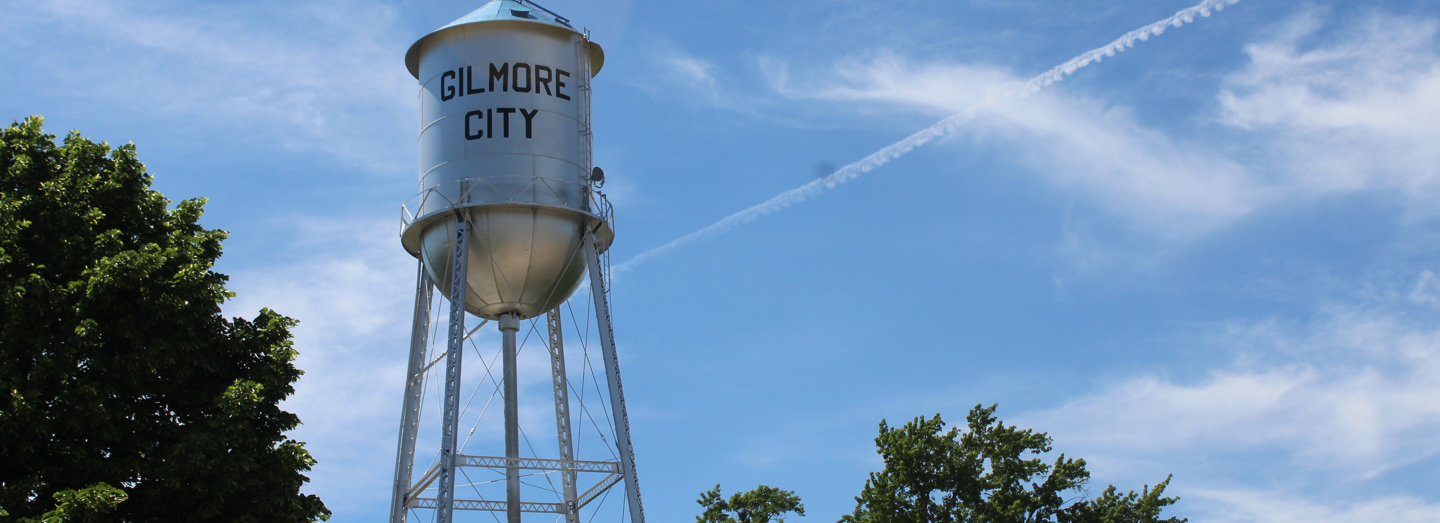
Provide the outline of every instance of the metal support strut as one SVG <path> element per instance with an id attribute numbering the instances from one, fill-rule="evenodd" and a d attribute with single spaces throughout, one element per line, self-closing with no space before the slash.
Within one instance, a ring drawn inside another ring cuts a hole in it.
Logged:
<path id="1" fill-rule="evenodd" d="M 562 319 L 559 309 L 555 309 L 547 313 L 555 407 L 558 448 L 561 460 L 570 461 L 574 459 L 567 377 L 563 344 Z M 572 469 L 561 471 L 563 501 L 566 511 L 565 516 L 567 523 L 579 523 L 578 507 L 576 506 L 577 496 L 576 471 Z"/>
<path id="2" fill-rule="evenodd" d="M 412 337 L 406 376 L 406 381 L 397 455 L 396 472 L 390 519 L 390 523 L 405 523 L 407 514 L 405 507 L 407 501 L 406 496 L 412 476 L 415 444 L 420 420 L 420 408 L 425 360 L 427 355 L 429 318 L 432 287 L 423 259 L 418 262 L 417 286 L 412 331 Z"/>
<path id="3" fill-rule="evenodd" d="M 512 312 L 501 315 L 499 319 L 499 329 L 502 335 L 504 400 L 505 449 L 506 465 L 505 474 L 507 523 L 521 523 L 521 486 L 518 467 L 519 445 L 516 346 L 516 334 L 519 328 L 519 319 L 517 314 Z"/>
<path id="4" fill-rule="evenodd" d="M 627 500 L 632 523 L 644 523 L 644 517 L 636 474 L 627 413 L 624 401 L 619 368 L 615 350 L 611 318 L 605 295 L 605 284 L 600 264 L 598 242 L 593 232 L 587 229 L 584 245 L 595 308 L 604 364 L 608 378 L 609 394 L 614 416 L 616 443 L 626 487 Z"/>
<path id="5" fill-rule="evenodd" d="M 465 330 L 465 304 L 467 291 L 468 247 L 469 232 L 468 215 L 465 210 L 456 210 L 455 215 L 455 232 L 452 238 L 450 281 L 446 283 L 447 298 L 450 302 L 448 338 L 445 374 L 441 450 L 438 466 L 437 523 L 449 523 L 453 520 L 456 462 L 460 397 L 461 360 Z"/>

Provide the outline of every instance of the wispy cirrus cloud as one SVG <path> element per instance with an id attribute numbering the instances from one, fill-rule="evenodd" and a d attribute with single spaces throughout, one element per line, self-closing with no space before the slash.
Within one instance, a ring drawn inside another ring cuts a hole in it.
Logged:
<path id="1" fill-rule="evenodd" d="M 1432 523 L 1440 520 L 1440 506 L 1411 496 L 1387 496 L 1377 499 L 1351 503 L 1322 502 L 1304 497 L 1272 492 L 1238 491 L 1194 490 L 1186 494 L 1217 505 L 1216 509 L 1209 511 L 1205 520 L 1221 523 L 1366 523 L 1375 522 L 1416 523 Z"/>
<path id="2" fill-rule="evenodd" d="M 1412 209 L 1424 212 L 1421 197 L 1434 194 L 1440 151 L 1431 146 L 1440 134 L 1440 62 L 1435 53 L 1437 20 L 1375 14 L 1363 20 L 1340 21 L 1327 28 L 1312 11 L 1271 30 L 1269 38 L 1247 47 L 1248 65 L 1227 75 L 1215 97 L 1212 128 L 1194 129 L 1194 121 L 1163 125 L 1142 122 L 1129 108 L 1058 89 L 1020 100 L 996 100 L 994 90 L 1023 80 L 1007 70 L 981 64 L 917 63 L 891 51 L 837 61 L 828 69 L 799 75 L 781 60 L 761 62 L 778 94 L 825 103 L 859 104 L 936 115 L 972 110 L 975 117 L 958 130 L 974 146 L 1004 146 L 1021 165 L 1059 189 L 1128 219 L 1136 229 L 1160 238 L 1185 238 L 1214 231 L 1268 206 L 1330 194 L 1374 190 L 1398 190 L 1410 197 Z M 1282 154 L 1241 155 L 1230 141 Z"/>
<path id="3" fill-rule="evenodd" d="M 1243 449 L 1275 449 L 1287 457 L 1288 465 L 1308 469 L 1336 470 L 1360 476 L 1373 476 L 1440 454 L 1440 445 L 1427 436 L 1440 428 L 1440 331 L 1424 324 L 1435 312 L 1426 310 L 1419 321 L 1401 317 L 1413 311 L 1389 309 L 1397 304 L 1383 307 L 1337 307 L 1323 313 L 1310 324 L 1289 328 L 1267 321 L 1229 325 L 1212 338 L 1218 350 L 1233 352 L 1235 361 L 1194 381 L 1162 376 L 1138 376 L 1069 403 L 1044 416 L 1049 426 L 1084 427 L 1068 432 L 1067 439 L 1118 453 L 1213 452 L 1222 454 Z"/>
<path id="4" fill-rule="evenodd" d="M 1300 324 L 1274 319 L 1230 322 L 1196 335 L 1207 351 L 1231 354 L 1230 363 L 1193 377 L 1151 374 L 1126 378 L 1050 410 L 1027 415 L 1025 423 L 1045 428 L 1112 476 L 1131 476 L 1137 471 L 1165 469 L 1186 477 L 1182 494 L 1203 499 L 1191 505 L 1220 521 L 1433 521 L 1435 504 L 1399 495 L 1322 500 L 1297 494 L 1318 480 L 1329 489 L 1344 483 L 1348 490 L 1414 464 L 1434 461 L 1440 450 L 1432 435 L 1440 430 L 1440 330 L 1434 326 L 1440 311 L 1424 292 L 1434 273 L 1422 270 L 1413 280 L 1380 284 L 1381 292 L 1369 291 L 1323 306 L 1310 320 Z M 1293 488 L 1270 491 L 1234 488 L 1252 469 Z M 1247 469 L 1209 469 L 1206 463 L 1248 463 Z"/>
<path id="5" fill-rule="evenodd" d="M 396 25 L 397 13 L 388 5 L 366 2 L 274 2 L 233 5 L 131 2 L 124 0 L 62 0 L 42 3 L 5 2 L 6 34 L 0 38 L 28 52 L 11 56 L 37 76 L 50 79 L 48 96 L 64 97 L 72 105 L 92 105 L 96 110 L 130 112 L 130 118 L 179 118 L 195 129 L 220 135 L 239 133 L 292 150 L 317 150 L 360 170 L 388 174 L 410 168 L 405 144 L 413 143 L 414 85 L 396 53 L 409 45 Z M 85 55 L 65 54 L 56 39 L 86 46 Z"/>
<path id="6" fill-rule="evenodd" d="M 1374 14 L 1341 27 L 1335 36 L 1321 34 L 1324 25 L 1312 11 L 1289 22 L 1275 39 L 1246 46 L 1251 64 L 1227 77 L 1218 98 L 1220 106 L 1219 120 L 1257 137 L 1280 154 L 1281 164 L 1275 167 L 1297 192 L 1317 194 L 1393 188 L 1411 199 L 1416 211 L 1425 211 L 1440 184 L 1440 148 L 1433 146 L 1440 138 L 1440 57 L 1437 53 L 1439 20 Z"/>
<path id="7" fill-rule="evenodd" d="M 299 356 L 297 366 L 307 371 L 283 407 L 298 414 L 304 424 L 291 435 L 307 444 L 320 464 L 310 475 L 314 481 L 305 491 L 317 493 L 341 514 L 386 500 L 361 500 L 381 496 L 394 456 L 395 437 L 408 343 L 416 268 L 415 260 L 398 248 L 391 223 L 324 220 L 299 217 L 289 220 L 296 233 L 291 244 L 273 247 L 288 254 L 289 262 L 232 271 L 230 287 L 238 296 L 224 305 L 226 315 L 251 317 L 263 306 L 301 321 L 293 332 Z"/>
<path id="8" fill-rule="evenodd" d="M 641 53 L 644 65 L 634 76 L 623 80 L 640 89 L 657 96 L 682 98 L 697 108 L 717 109 L 755 119 L 794 128 L 814 128 L 816 123 L 792 116 L 777 108 L 781 101 L 763 88 L 757 86 L 752 73 L 758 72 L 730 67 L 704 56 L 698 55 L 665 40 L 651 40 Z"/>
<path id="9" fill-rule="evenodd" d="M 918 64 L 894 53 L 880 53 L 870 57 L 839 61 L 828 75 L 798 79 L 782 66 L 769 67 L 771 82 L 784 95 L 840 103 L 856 103 L 896 107 L 923 114 L 971 113 L 972 117 L 957 129 L 957 134 L 976 146 L 1002 145 L 1014 153 L 1013 158 L 1059 190 L 1082 195 L 1117 214 L 1128 217 L 1137 228 L 1162 237 L 1185 236 L 1213 229 L 1248 213 L 1267 198 L 1266 188 L 1254 181 L 1242 164 L 1138 121 L 1128 109 L 1062 92 L 1048 91 L 1020 99 L 997 97 L 997 89 L 1024 83 L 1024 79 L 999 68 L 970 64 Z"/>

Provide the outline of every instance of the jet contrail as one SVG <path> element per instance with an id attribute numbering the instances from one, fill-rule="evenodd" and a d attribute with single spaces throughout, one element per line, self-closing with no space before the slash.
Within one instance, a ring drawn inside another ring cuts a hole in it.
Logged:
<path id="1" fill-rule="evenodd" d="M 614 274 L 624 272 L 651 258 L 693 241 L 726 232 L 735 227 L 782 210 L 883 165 L 934 139 L 954 131 L 972 119 L 980 108 L 993 104 L 994 93 L 1007 98 L 1028 96 L 1095 62 L 1134 46 L 1137 41 L 1144 41 L 1161 34 L 1170 26 L 1177 27 L 1194 22 L 1196 14 L 1206 18 L 1214 11 L 1220 11 L 1240 0 L 1205 0 L 1172 16 L 1127 33 L 1107 45 L 1088 51 L 1025 82 L 1009 84 L 993 92 L 986 101 L 942 120 L 833 173 L 782 193 L 762 203 L 730 215 L 711 225 L 686 235 L 664 245 L 646 251 L 614 267 Z"/>

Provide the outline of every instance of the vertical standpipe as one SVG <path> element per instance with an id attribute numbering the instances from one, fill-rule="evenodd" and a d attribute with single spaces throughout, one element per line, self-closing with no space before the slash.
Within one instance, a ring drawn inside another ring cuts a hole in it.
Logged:
<path id="1" fill-rule="evenodd" d="M 505 435 L 506 479 L 507 523 L 520 523 L 521 513 L 520 501 L 521 487 L 518 468 L 519 446 L 518 405 L 516 350 L 516 336 L 519 326 L 518 316 L 514 313 L 507 313 L 500 316 L 499 329 L 502 335 L 504 398 L 504 423 Z"/>

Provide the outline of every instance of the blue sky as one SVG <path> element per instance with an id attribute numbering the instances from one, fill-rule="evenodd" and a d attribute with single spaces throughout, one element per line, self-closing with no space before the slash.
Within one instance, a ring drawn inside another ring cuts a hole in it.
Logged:
<path id="1" fill-rule="evenodd" d="M 1028 97 L 986 98 L 999 86 L 1024 80 L 1193 4 L 1189 1 L 731 2 L 548 1 L 543 5 L 590 29 L 608 56 L 594 87 L 595 163 L 605 168 L 617 218 L 617 265 L 847 165 L 961 111 L 973 116 L 927 144 L 787 208 L 629 264 L 614 282 L 614 312 L 640 477 L 651 521 L 685 521 L 697 514 L 697 493 L 721 482 L 727 493 L 764 483 L 798 492 L 812 521 L 831 521 L 851 510 L 868 471 L 879 468 L 872 441 L 878 423 L 938 413 L 955 423 L 975 404 L 999 403 L 1001 419 L 1051 433 L 1057 451 L 1087 459 L 1096 484 L 1138 489 L 1173 473 L 1174 514 L 1200 521 L 1440 521 L 1440 260 L 1440 38 L 1440 12 L 1431 1 L 1243 1 L 1134 45 Z M 416 85 L 402 64 L 412 41 L 479 6 L 478 2 L 307 1 L 203 2 L 81 0 L 41 2 L 0 1 L 0 120 L 42 114 L 52 134 L 72 129 L 113 144 L 135 142 L 159 189 L 172 199 L 209 197 L 206 226 L 232 231 L 219 270 L 232 276 L 228 314 L 251 315 L 263 305 L 297 318 L 303 378 L 288 405 L 306 424 L 294 432 L 320 461 L 309 485 L 343 521 L 382 521 L 388 506 L 415 263 L 398 245 L 399 204 L 415 192 Z M 522 388 L 542 411 L 549 387 L 541 374 Z"/>

